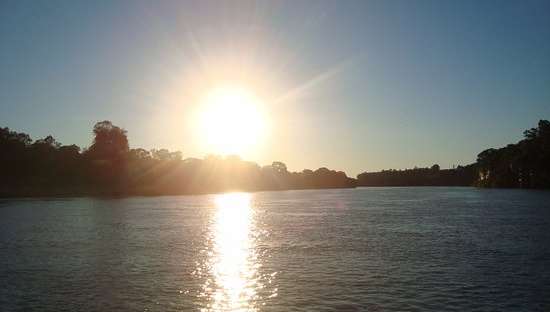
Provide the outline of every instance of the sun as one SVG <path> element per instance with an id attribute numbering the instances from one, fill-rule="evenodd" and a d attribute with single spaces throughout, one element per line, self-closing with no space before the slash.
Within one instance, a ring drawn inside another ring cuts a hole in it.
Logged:
<path id="1" fill-rule="evenodd" d="M 199 125 L 200 137 L 207 146 L 207 150 L 213 153 L 225 155 L 243 155 L 251 152 L 259 146 L 265 138 L 266 132 L 266 120 L 265 115 L 262 109 L 263 105 L 262 101 L 249 90 L 241 87 L 220 87 L 210 90 L 206 95 L 201 105 L 199 120 Z"/>

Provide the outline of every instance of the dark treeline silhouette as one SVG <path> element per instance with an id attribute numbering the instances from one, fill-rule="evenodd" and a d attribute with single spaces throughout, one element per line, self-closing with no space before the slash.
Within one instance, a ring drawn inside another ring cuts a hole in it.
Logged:
<path id="1" fill-rule="evenodd" d="M 515 144 L 510 144 L 505 147 L 497 149 L 488 149 L 480 153 L 477 158 L 477 163 L 479 174 L 477 185 L 485 187 L 535 188 L 550 188 L 550 122 L 546 120 L 539 120 L 538 127 L 524 131 L 524 139 Z"/>
<path id="2" fill-rule="evenodd" d="M 344 172 L 320 168 L 314 171 L 305 169 L 301 172 L 289 172 L 285 164 L 277 161 L 270 165 L 261 167 L 255 163 L 242 160 L 236 156 L 221 157 L 217 156 L 209 156 L 204 159 L 191 158 L 183 159 L 181 152 L 171 152 L 165 149 L 147 151 L 140 148 L 130 149 L 126 131 L 108 121 L 97 122 L 93 129 L 94 138 L 90 147 L 84 151 L 75 145 L 61 145 L 51 136 L 33 142 L 28 134 L 11 131 L 7 128 L 0 128 L 0 196 L 94 195 L 150 195 L 173 194 L 195 194 L 238 190 L 247 191 L 322 188 L 342 188 L 355 186 L 355 179 L 348 178 Z"/>
<path id="3" fill-rule="evenodd" d="M 440 169 L 439 165 L 436 164 L 429 168 L 419 168 L 400 170 L 396 170 L 392 169 L 379 172 L 366 172 L 362 173 L 357 176 L 357 185 L 360 186 L 472 186 L 477 175 L 476 167 L 474 164 L 466 166 L 459 166 L 455 169 Z"/>
<path id="4" fill-rule="evenodd" d="M 357 175 L 357 186 L 469 186 L 515 188 L 550 188 L 550 122 L 546 120 L 539 120 L 538 127 L 524 131 L 524 139 L 515 144 L 510 144 L 505 147 L 497 149 L 491 148 L 478 154 L 476 163 L 465 166 L 459 166 L 455 169 L 446 169 L 440 170 L 439 166 L 435 165 L 430 168 L 419 168 L 400 170 L 384 170 L 380 172 L 365 172 Z"/>
<path id="5" fill-rule="evenodd" d="M 108 121 L 98 122 L 93 129 L 93 141 L 89 149 L 81 150 L 77 145 L 62 145 L 51 136 L 33 141 L 28 134 L 11 131 L 7 128 L 0 128 L 0 196 L 101 195 L 140 195 L 193 194 L 229 191 L 248 191 L 323 188 L 342 188 L 360 186 L 465 186 L 531 188 L 550 188 L 550 122 L 542 119 L 536 128 L 525 131 L 523 140 L 499 149 L 487 149 L 479 154 L 476 163 L 451 169 L 440 169 L 439 164 L 431 167 L 400 170 L 384 170 L 380 172 L 363 172 L 354 179 L 347 177 L 344 172 L 320 168 L 314 171 L 306 169 L 301 172 L 289 172 L 285 164 L 277 161 L 262 167 L 253 162 L 245 161 L 236 156 L 208 156 L 203 159 L 192 158 L 182 159 L 182 153 L 162 149 L 149 151 L 141 148 L 130 149 L 126 131 Z"/>

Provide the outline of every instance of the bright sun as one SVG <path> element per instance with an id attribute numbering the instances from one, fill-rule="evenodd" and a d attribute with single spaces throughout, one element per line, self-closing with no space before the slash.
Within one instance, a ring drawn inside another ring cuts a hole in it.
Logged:
<path id="1" fill-rule="evenodd" d="M 233 154 L 243 155 L 252 151 L 262 142 L 266 133 L 266 122 L 262 108 L 262 103 L 255 95 L 246 89 L 235 87 L 222 87 L 211 90 L 206 96 L 202 104 L 200 120 L 200 136 L 208 146 L 208 150 L 215 153 L 228 155 Z"/>

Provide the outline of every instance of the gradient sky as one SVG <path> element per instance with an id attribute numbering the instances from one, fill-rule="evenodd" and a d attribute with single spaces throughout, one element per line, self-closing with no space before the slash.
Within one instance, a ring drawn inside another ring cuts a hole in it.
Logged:
<path id="1" fill-rule="evenodd" d="M 325 166 L 342 170 L 353 176 L 362 171 L 439 164 L 443 167 L 473 162 L 480 151 L 520 140 L 523 131 L 550 117 L 550 1 L 268 1 L 264 2 L 210 1 L 4 1 L 0 2 L 0 125 L 29 133 L 35 139 L 50 134 L 65 144 L 90 145 L 93 123 L 107 119 L 128 130 L 131 147 L 179 149 L 187 157 L 202 157 L 210 151 L 202 149 L 192 119 L 201 92 L 220 83 L 237 83 L 251 89 L 265 100 L 269 112 L 271 128 L 269 139 L 256 153 L 242 156 L 262 164 L 281 159 L 292 170 Z"/>

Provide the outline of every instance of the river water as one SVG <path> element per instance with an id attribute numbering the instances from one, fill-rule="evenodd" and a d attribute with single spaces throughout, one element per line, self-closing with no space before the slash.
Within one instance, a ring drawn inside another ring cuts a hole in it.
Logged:
<path id="1" fill-rule="evenodd" d="M 93 198 L 0 200 L 0 311 L 550 311 L 550 192 L 541 191 L 422 187 L 418 188 L 369 188 L 221 194 L 215 195 L 103 199 Z"/>

